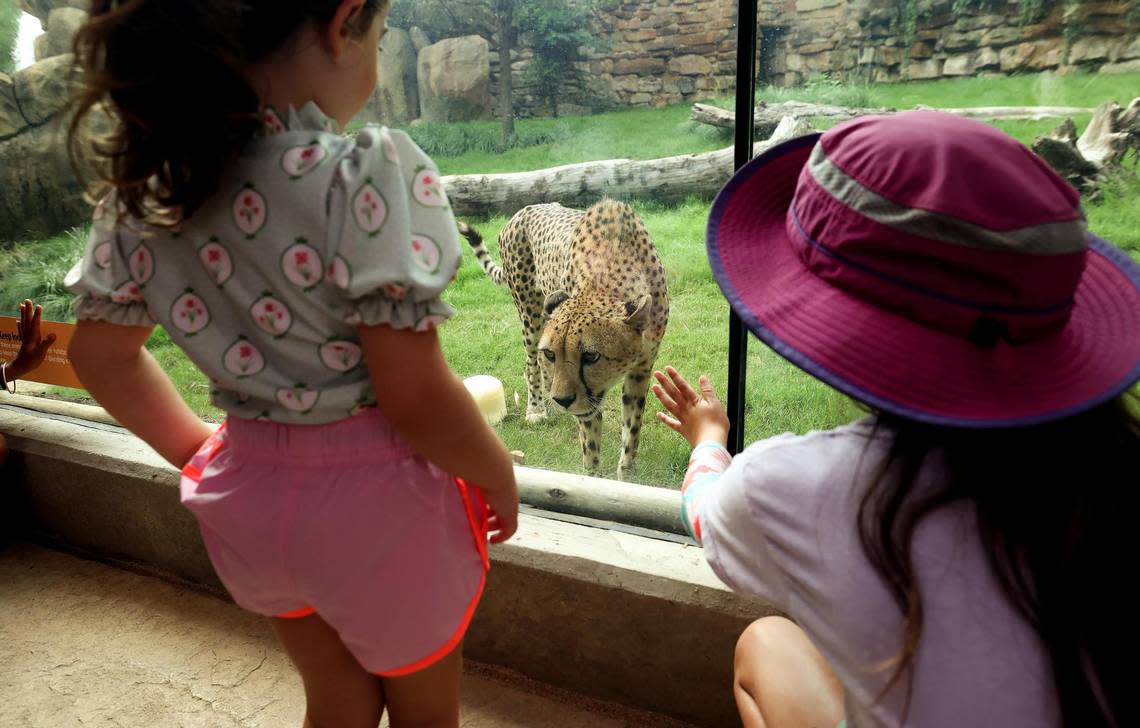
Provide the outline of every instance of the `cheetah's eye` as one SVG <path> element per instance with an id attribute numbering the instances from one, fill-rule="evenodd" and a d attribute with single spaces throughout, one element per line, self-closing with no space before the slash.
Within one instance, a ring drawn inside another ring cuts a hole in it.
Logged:
<path id="1" fill-rule="evenodd" d="M 549 349 L 543 349 L 542 352 L 546 359 L 550 362 L 555 362 L 555 355 L 553 351 Z"/>
<path id="2" fill-rule="evenodd" d="M 583 351 L 581 357 L 582 361 L 587 364 L 592 364 L 597 362 L 600 358 L 600 354 L 595 351 Z"/>

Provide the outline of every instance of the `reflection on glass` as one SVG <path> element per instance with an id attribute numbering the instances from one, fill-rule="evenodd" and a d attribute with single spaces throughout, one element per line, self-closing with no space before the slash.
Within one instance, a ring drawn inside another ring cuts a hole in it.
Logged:
<path id="1" fill-rule="evenodd" d="M 1133 6 L 1071 2 L 993 3 L 970 0 L 947 2 L 902 1 L 859 5 L 829 0 L 797 3 L 793 23 L 761 14 L 760 74 L 762 82 L 774 85 L 759 90 L 756 102 L 769 105 L 757 115 L 770 123 L 793 111 L 822 131 L 856 114 L 910 109 L 920 105 L 971 115 L 1010 134 L 1045 157 L 1083 193 L 1090 228 L 1140 259 L 1140 180 L 1137 176 L 1137 157 L 1118 149 L 1107 154 L 1112 160 L 1095 172 L 1097 183 L 1067 166 L 1068 154 L 1052 155 L 1047 137 L 1065 138 L 1057 129 L 1070 118 L 1078 136 L 1092 128 L 1075 147 L 1088 160 L 1102 155 L 1095 131 L 1103 123 L 1135 140 L 1135 116 L 1118 107 L 1093 114 L 1093 108 L 1110 101 L 1126 108 L 1140 90 L 1140 15 Z M 746 443 L 785 431 L 800 432 L 831 427 L 861 416 L 862 410 L 853 402 L 808 377 L 753 339 L 748 353 Z"/>
<path id="2" fill-rule="evenodd" d="M 605 196 L 625 202 L 643 224 L 664 268 L 669 313 L 656 364 L 675 364 L 687 377 L 707 372 L 720 393 L 726 392 L 727 306 L 713 281 L 703 246 L 711 197 L 730 175 L 738 8 L 729 0 L 592 0 L 396 0 L 379 56 L 379 88 L 356 125 L 374 121 L 406 129 L 441 167 L 455 212 L 483 238 L 491 262 L 507 267 L 498 236 L 526 205 L 553 203 L 584 211 Z M 1079 135 L 1090 123 L 1092 108 L 1111 100 L 1125 107 L 1140 90 L 1140 14 L 1133 3 L 882 0 L 801 0 L 758 7 L 757 102 L 767 105 L 755 132 L 760 143 L 787 113 L 822 131 L 849 115 L 875 109 L 1018 107 L 988 121 L 1030 146 L 1071 116 Z M 496 427 L 511 449 L 523 452 L 527 466 L 586 473 L 573 402 L 567 409 L 541 392 L 548 416 L 528 416 L 527 336 L 508 287 L 496 285 L 472 253 L 446 295 L 460 313 L 440 331 L 447 355 L 461 376 L 491 375 L 504 383 L 508 415 Z M 11 252 L 0 257 L 0 313 L 11 314 L 26 295 L 44 304 L 50 319 L 70 317 L 60 283 L 85 239 L 84 220 L 65 205 L 41 209 L 34 200 L 4 200 L 0 207 L 0 239 Z M 780 432 L 829 427 L 858 415 L 853 406 L 752 340 L 748 360 L 746 442 Z M 64 72 L 49 43 L 6 42 L 20 27 L 38 35 L 40 21 L 0 22 L 0 49 L 37 47 L 42 56 L 2 64 L 0 79 L 0 196 L 17 194 L 11 175 L 42 175 L 60 167 L 46 139 L 45 125 L 21 113 L 58 114 L 62 101 L 43 94 L 34 106 L 3 104 L 24 79 Z M 1140 192 L 1135 155 L 1120 154 L 1085 192 L 1090 228 L 1140 257 Z M 677 487 L 689 448 L 653 418 L 661 406 L 649 395 L 639 430 L 639 455 L 624 477 L 635 482 Z M 517 271 L 541 292 L 538 308 L 569 284 L 557 271 L 566 233 L 552 218 L 527 239 L 535 257 Z M 622 375 L 587 393 L 601 403 L 597 475 L 616 475 L 623 445 Z M 161 331 L 149 345 L 199 413 L 219 417 L 207 402 L 208 387 Z M 609 364 L 603 347 L 579 340 L 554 363 L 580 370 Z M 641 295 L 656 295 L 655 282 L 643 280 L 613 297 L 612 310 L 628 317 L 637 313 Z M 604 280 L 628 249 L 600 247 L 587 257 Z M 538 372 L 559 382 L 540 349 L 539 324 L 530 327 Z M 712 110 L 693 121 L 696 102 Z M 66 190 L 66 180 L 47 181 Z"/>

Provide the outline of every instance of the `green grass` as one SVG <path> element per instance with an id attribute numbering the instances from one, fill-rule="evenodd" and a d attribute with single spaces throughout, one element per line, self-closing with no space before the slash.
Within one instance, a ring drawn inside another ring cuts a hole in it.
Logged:
<path id="1" fill-rule="evenodd" d="M 460 375 L 490 374 L 503 381 L 508 401 L 508 416 L 497 429 L 510 448 L 525 451 L 528 465 L 567 471 L 581 471 L 575 421 L 551 404 L 547 421 L 535 426 L 525 423 L 526 385 L 523 373 L 524 355 L 518 318 L 507 290 L 493 286 L 472 257 L 468 255 L 457 280 L 444 295 L 458 313 L 441 331 L 446 356 Z M 688 376 L 707 372 L 722 395 L 726 390 L 728 306 L 712 278 L 703 246 L 708 202 L 692 200 L 673 208 L 644 204 L 638 207 L 666 265 L 671 307 L 669 326 L 658 356 L 659 367 L 671 362 Z M 852 419 L 856 410 L 845 398 L 783 361 L 780 357 L 753 340 L 747 386 L 749 403 L 746 431 L 752 439 L 790 430 L 799 431 L 833 426 Z M 636 480 L 653 484 L 677 484 L 689 455 L 683 439 L 652 420 L 661 408 L 657 400 L 649 397 Z M 616 469 L 620 436 L 620 385 L 606 397 L 603 410 L 602 467 L 607 473 Z M 497 259 L 497 234 L 507 218 L 497 217 L 477 225 Z"/>
<path id="2" fill-rule="evenodd" d="M 71 320 L 70 308 L 71 296 L 63 287 L 63 281 L 66 274 L 82 254 L 87 232 L 85 228 L 77 228 L 48 239 L 14 244 L 10 248 L 0 247 L 0 315 L 14 315 L 20 302 L 27 298 L 31 298 L 44 307 L 44 317 L 50 320 L 63 321 Z"/>
<path id="3" fill-rule="evenodd" d="M 510 448 L 525 451 L 528 465 L 580 473 L 575 422 L 551 406 L 549 419 L 535 426 L 525 423 L 524 357 L 518 320 L 507 290 L 493 286 L 468 253 L 457 279 L 444 295 L 459 313 L 440 331 L 446 355 L 460 375 L 490 374 L 504 381 L 509 414 L 497 429 Z M 529 170 L 583 161 L 624 157 L 642 159 L 719 149 L 731 143 L 731 134 L 689 122 L 689 105 L 659 109 L 634 109 L 581 118 L 519 120 L 520 138 L 550 141 L 496 153 L 474 150 L 436 160 L 446 174 Z M 636 204 L 666 264 L 672 312 L 657 364 L 673 364 L 688 376 L 707 373 L 722 396 L 726 389 L 728 307 L 713 281 L 703 249 L 708 201 L 692 200 L 670 208 L 646 203 Z M 823 82 L 795 91 L 762 89 L 760 98 L 813 100 L 819 102 L 907 108 L 919 103 L 937 107 L 991 105 L 1094 105 L 1109 98 L 1125 103 L 1140 91 L 1140 73 L 1122 76 L 1035 76 L 843 87 Z M 753 440 L 784 431 L 803 432 L 847 422 L 860 413 L 854 403 L 795 368 L 753 339 L 748 356 L 746 439 Z M 20 245 L 0 259 L 0 313 L 12 314 L 18 301 L 31 292 L 48 304 L 51 313 L 67 315 L 66 298 L 58 284 L 82 245 L 82 230 L 51 239 Z M 1086 204 L 1091 228 L 1140 258 L 1140 177 L 1134 165 Z M 636 481 L 675 486 L 683 473 L 689 451 L 681 439 L 652 420 L 660 405 L 649 397 Z M 207 383 L 163 333 L 158 331 L 147 344 L 196 411 L 214 420 L 221 414 L 207 403 Z M 605 399 L 602 465 L 607 474 L 617 467 L 620 398 L 614 391 Z M 1055 119 L 1042 122 L 1007 122 L 997 125 L 1026 143 L 1057 125 Z M 498 127 L 491 121 L 461 127 L 454 136 L 470 147 L 492 138 Z M 497 235 L 506 217 L 474 222 L 497 256 Z M 434 131 L 445 143 L 450 132 Z"/>
<path id="4" fill-rule="evenodd" d="M 891 106 L 900 109 L 911 108 L 918 104 L 937 107 L 992 106 L 1059 106 L 1094 107 L 1107 100 L 1114 100 L 1124 105 L 1140 94 L 1140 73 L 1109 75 L 1078 73 L 1063 75 L 1043 73 L 996 78 L 975 77 L 896 84 L 879 84 L 867 88 L 875 105 Z"/>
<path id="5" fill-rule="evenodd" d="M 731 132 L 692 122 L 689 118 L 690 105 L 678 105 L 661 109 L 634 109 L 605 113 L 587 117 L 566 117 L 558 119 L 530 119 L 516 121 L 518 134 L 549 134 L 553 140 L 549 143 L 513 149 L 500 153 L 473 151 L 456 156 L 436 159 L 443 174 L 492 173 L 539 169 L 586 161 L 623 158 L 636 159 L 650 159 L 719 149 L 731 144 Z"/>
<path id="6" fill-rule="evenodd" d="M 410 127 L 407 131 L 419 147 L 432 157 L 455 157 L 471 151 L 495 154 L 501 154 L 509 150 L 531 147 L 554 142 L 557 136 L 557 127 L 546 125 L 516 125 L 515 135 L 505 141 L 502 137 L 500 124 L 492 121 L 481 121 L 464 124 L 433 123 Z"/>

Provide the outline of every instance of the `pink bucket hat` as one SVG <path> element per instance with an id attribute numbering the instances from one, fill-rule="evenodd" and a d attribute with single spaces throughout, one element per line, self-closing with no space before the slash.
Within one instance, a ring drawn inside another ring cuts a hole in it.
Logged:
<path id="1" fill-rule="evenodd" d="M 727 183 L 714 202 L 707 231 L 707 248 L 715 278 L 735 311 L 756 336 L 806 372 L 872 407 L 923 422 L 962 427 L 1010 427 L 1044 422 L 1080 412 L 1121 394 L 1140 377 L 1140 267 L 1122 251 L 1088 232 L 1078 193 L 1037 156 L 1008 135 L 981 123 L 933 111 L 854 119 L 824 133 L 788 141 L 751 160 Z"/>

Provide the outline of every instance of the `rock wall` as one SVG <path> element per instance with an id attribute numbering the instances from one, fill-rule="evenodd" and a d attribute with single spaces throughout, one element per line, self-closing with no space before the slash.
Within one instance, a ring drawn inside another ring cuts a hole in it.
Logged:
<path id="1" fill-rule="evenodd" d="M 70 49 L 71 35 L 86 15 L 71 5 L 83 4 L 78 0 L 52 3 L 47 0 L 23 3 L 24 10 L 34 11 L 47 30 L 42 44 L 46 57 L 10 76 L 0 74 L 0 242 L 48 236 L 84 222 L 91 214 L 72 170 L 66 144 L 67 117 L 64 111 L 69 101 L 72 81 L 72 55 L 60 51 Z"/>
<path id="2" fill-rule="evenodd" d="M 584 83 L 566 85 L 559 107 L 565 113 L 582 113 L 594 109 L 625 106 L 663 106 L 691 99 L 703 99 L 713 95 L 731 94 L 734 86 L 736 61 L 736 0 L 622 0 L 598 15 L 594 30 L 601 43 L 579 67 Z M 530 51 L 512 52 L 512 68 L 515 73 L 515 110 L 521 116 L 548 114 L 546 106 L 520 78 L 531 58 Z M 499 65 L 496 46 L 491 46 L 491 89 L 494 94 L 498 88 Z M 761 3 L 775 7 L 780 4 Z"/>
<path id="3" fill-rule="evenodd" d="M 952 0 L 918 0 L 921 12 L 910 44 L 903 36 L 899 0 L 782 0 L 759 3 L 758 41 L 762 83 L 790 86 L 821 76 L 843 81 L 896 81 L 972 75 L 1080 69 L 1108 73 L 1140 71 L 1140 11 L 1135 0 L 1078 4 L 1068 43 L 1065 39 L 1062 2 L 1055 2 L 1037 22 L 1021 23 L 1018 3 L 1000 0 L 963 14 L 954 13 Z M 658 106 L 733 93 L 735 82 L 737 0 L 623 0 L 600 14 L 594 28 L 603 45 L 581 68 L 587 83 L 567 86 L 563 95 L 567 111 L 600 106 Z M 515 109 L 522 116 L 547 113 L 542 103 L 522 84 L 516 88 Z M 517 80 L 531 57 L 525 50 L 511 57 Z M 491 93 L 497 89 L 498 56 L 491 46 Z"/>
<path id="4" fill-rule="evenodd" d="M 910 43 L 902 34 L 897 0 L 796 0 L 794 22 L 789 24 L 780 41 L 784 51 L 774 55 L 773 81 L 790 86 L 822 74 L 845 80 L 896 81 L 975 75 L 979 73 L 1004 74 L 1050 70 L 1063 71 L 1078 69 L 1110 73 L 1140 70 L 1140 13 L 1136 9 L 1136 1 L 1082 3 L 1076 6 L 1066 41 L 1063 3 L 1053 3 L 1039 19 L 1026 23 L 1021 20 L 1019 3 L 999 1 L 968 13 L 956 14 L 952 0 L 938 0 L 918 4 L 921 12 Z"/>

